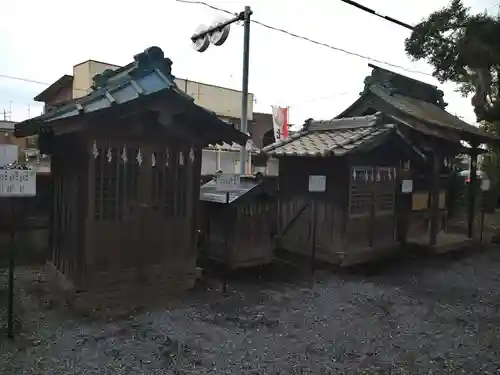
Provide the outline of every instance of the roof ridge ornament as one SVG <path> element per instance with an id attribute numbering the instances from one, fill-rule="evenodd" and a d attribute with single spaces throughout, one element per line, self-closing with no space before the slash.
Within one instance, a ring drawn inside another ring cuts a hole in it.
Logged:
<path id="1" fill-rule="evenodd" d="M 141 76 L 148 74 L 157 68 L 174 83 L 175 76 L 173 76 L 171 71 L 172 61 L 164 56 L 163 50 L 160 47 L 152 46 L 135 55 L 133 62 L 121 68 L 115 70 L 111 69 L 107 69 L 93 77 L 93 83 L 92 87 L 94 90 L 105 87 L 116 77 L 122 75 L 127 75 L 135 78 Z"/>
<path id="2" fill-rule="evenodd" d="M 373 69 L 370 75 L 365 77 L 364 82 L 364 88 L 362 93 L 367 93 L 372 86 L 376 85 L 381 87 L 386 90 L 389 95 L 393 96 L 397 94 L 422 100 L 433 104 L 443 109 L 448 105 L 444 101 L 444 92 L 436 86 L 410 77 L 402 74 L 379 67 L 372 64 L 367 64 Z"/>

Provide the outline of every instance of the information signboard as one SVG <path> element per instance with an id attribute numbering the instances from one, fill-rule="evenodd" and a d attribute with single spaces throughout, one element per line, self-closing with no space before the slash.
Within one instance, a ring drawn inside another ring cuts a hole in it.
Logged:
<path id="1" fill-rule="evenodd" d="M 32 170 L 18 169 L 2 169 L 0 172 L 0 197 L 28 197 L 36 195 L 36 172 Z"/>
<path id="2" fill-rule="evenodd" d="M 222 192 L 227 192 L 236 191 L 240 189 L 241 189 L 240 184 L 240 175 L 236 174 L 218 174 L 216 178 L 216 190 Z"/>

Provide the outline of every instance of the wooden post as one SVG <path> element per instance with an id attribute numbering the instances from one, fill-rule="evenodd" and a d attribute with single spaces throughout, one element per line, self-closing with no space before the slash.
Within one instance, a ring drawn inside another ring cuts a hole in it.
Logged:
<path id="1" fill-rule="evenodd" d="M 276 212 L 277 217 L 276 224 L 276 232 L 277 232 L 274 239 L 275 250 L 281 246 L 281 239 L 283 234 L 282 215 L 282 201 L 283 203 L 282 195 L 282 191 L 281 191 L 279 182 L 278 181 L 277 192 L 277 196 L 276 205 L 277 203 Z"/>
<path id="2" fill-rule="evenodd" d="M 311 208 L 311 235 L 312 239 L 311 244 L 312 247 L 311 252 L 311 275 L 314 275 L 315 269 L 316 247 L 316 234 L 317 230 L 316 229 L 317 225 L 316 208 L 316 201 L 315 203 L 316 198 L 312 195 Z"/>
<path id="3" fill-rule="evenodd" d="M 437 242 L 437 238 L 439 219 L 439 203 L 440 181 L 440 173 L 442 165 L 442 158 L 440 154 L 436 151 L 434 151 L 432 157 L 431 187 L 430 196 L 431 200 L 430 215 L 430 245 L 435 246 Z"/>
<path id="4" fill-rule="evenodd" d="M 222 289 L 224 294 L 227 293 L 227 282 L 230 264 L 229 249 L 229 228 L 231 228 L 230 208 L 229 203 L 230 205 L 230 193 L 226 191 L 226 209 L 224 210 L 226 215 L 225 219 L 227 223 L 227 226 L 224 232 L 224 245 L 225 259 L 223 271 L 223 287 Z"/>
<path id="5" fill-rule="evenodd" d="M 370 200 L 371 202 L 370 206 L 369 221 L 369 247 L 374 248 L 375 226 L 374 220 L 375 222 L 376 196 L 376 192 L 377 186 L 375 180 L 376 166 L 372 162 L 371 167 L 371 174 L 369 174 L 369 179 L 366 183 L 371 184 L 371 196 Z"/>
<path id="6" fill-rule="evenodd" d="M 15 240 L 17 221 L 17 214 L 16 210 L 17 198 L 10 198 L 11 212 L 10 228 L 9 229 L 9 259 L 8 282 L 8 315 L 7 334 L 10 339 L 14 339 L 13 328 L 14 300 L 14 274 L 15 264 L 14 260 L 15 256 Z"/>
<path id="7" fill-rule="evenodd" d="M 396 188 L 396 224 L 395 222 L 397 241 L 402 245 L 406 245 L 407 238 L 408 224 L 409 214 L 412 208 L 411 203 L 412 194 L 402 193 L 402 184 L 403 180 L 411 177 L 409 171 L 402 172 L 404 171 L 403 165 L 404 161 L 400 161 L 397 168 L 396 173 L 395 180 Z"/>
<path id="8" fill-rule="evenodd" d="M 473 234 L 475 211 L 475 192 L 477 184 L 477 164 L 478 144 L 476 143 L 471 144 L 472 149 L 470 157 L 471 158 L 469 174 L 470 181 L 468 191 L 468 237 L 472 239 L 474 232 Z"/>

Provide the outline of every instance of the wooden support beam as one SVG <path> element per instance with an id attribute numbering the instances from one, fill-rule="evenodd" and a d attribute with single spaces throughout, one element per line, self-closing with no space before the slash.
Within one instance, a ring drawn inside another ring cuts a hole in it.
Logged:
<path id="1" fill-rule="evenodd" d="M 413 180 L 413 178 L 410 171 L 403 170 L 405 161 L 401 160 L 398 165 L 396 179 L 397 192 L 396 195 L 396 207 L 395 205 L 396 213 L 395 217 L 396 219 L 396 240 L 401 244 L 405 245 L 407 241 L 408 226 L 409 220 L 409 214 L 412 209 L 412 194 L 402 193 L 402 181 L 409 179 Z"/>
<path id="2" fill-rule="evenodd" d="M 430 245 L 435 246 L 437 242 L 437 237 L 439 221 L 439 203 L 440 181 L 440 173 L 443 162 L 443 158 L 441 154 L 434 149 L 432 156 L 432 164 L 430 194 L 431 201 L 430 208 L 430 226 L 429 230 L 430 236 Z"/>
<path id="3" fill-rule="evenodd" d="M 477 164 L 478 148 L 478 144 L 470 144 L 472 149 L 470 155 L 471 160 L 470 165 L 470 171 L 469 176 L 470 180 L 468 190 L 468 237 L 473 239 L 474 231 L 475 205 L 476 201 L 475 197 L 475 193 L 477 186 Z"/>

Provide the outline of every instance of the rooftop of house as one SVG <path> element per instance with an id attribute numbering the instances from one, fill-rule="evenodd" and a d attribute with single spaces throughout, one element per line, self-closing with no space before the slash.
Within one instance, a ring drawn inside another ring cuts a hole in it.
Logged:
<path id="1" fill-rule="evenodd" d="M 40 93 L 35 96 L 32 100 L 39 102 L 47 102 L 53 97 L 62 89 L 68 87 L 72 87 L 74 78 L 72 75 L 65 74 Z"/>
<path id="2" fill-rule="evenodd" d="M 12 121 L 4 120 L 0 120 L 0 130 L 14 130 L 16 122 Z"/>

